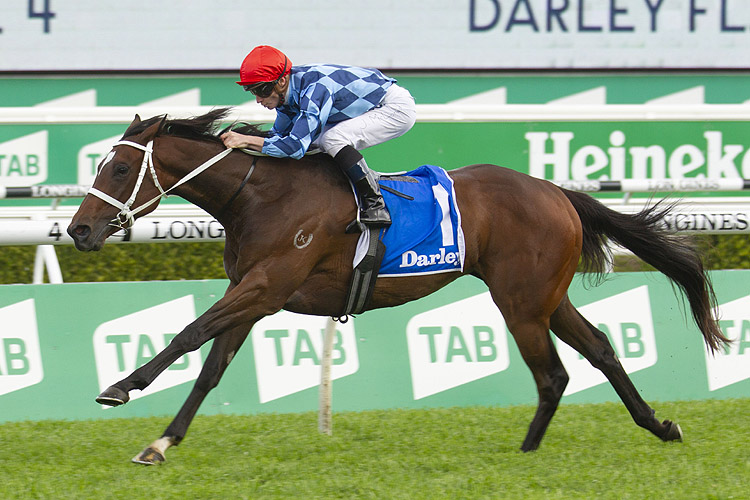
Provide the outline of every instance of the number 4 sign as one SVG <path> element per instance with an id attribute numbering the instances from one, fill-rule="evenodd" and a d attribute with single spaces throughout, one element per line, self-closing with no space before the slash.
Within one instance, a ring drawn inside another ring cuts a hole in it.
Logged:
<path id="1" fill-rule="evenodd" d="M 55 13 L 50 11 L 50 0 L 44 0 L 43 5 L 43 10 L 40 11 L 36 10 L 36 0 L 28 0 L 28 18 L 33 19 L 38 18 L 44 20 L 44 33 L 50 33 L 50 20 L 55 17 Z"/>

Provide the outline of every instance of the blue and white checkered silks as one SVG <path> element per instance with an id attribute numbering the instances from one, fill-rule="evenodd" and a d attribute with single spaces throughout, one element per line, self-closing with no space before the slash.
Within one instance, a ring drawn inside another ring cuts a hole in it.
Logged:
<path id="1" fill-rule="evenodd" d="M 386 90 L 397 80 L 384 76 L 379 70 L 329 64 L 318 64 L 314 65 L 294 66 L 291 73 L 290 86 L 285 103 L 277 108 L 277 117 L 271 131 L 271 137 L 265 140 L 262 152 L 271 156 L 282 157 L 301 158 L 327 125 L 331 125 L 360 115 L 378 106 L 385 95 Z"/>
<path id="2" fill-rule="evenodd" d="M 462 271 L 465 258 L 465 245 L 460 212 L 456 202 L 453 181 L 442 168 L 429 165 L 425 165 L 403 175 L 405 180 L 417 180 L 410 182 L 402 180 L 381 179 L 380 184 L 415 198 L 408 200 L 384 190 L 383 195 L 394 223 L 383 231 L 382 241 L 386 246 L 386 253 L 381 264 L 379 277 L 394 277 Z"/>

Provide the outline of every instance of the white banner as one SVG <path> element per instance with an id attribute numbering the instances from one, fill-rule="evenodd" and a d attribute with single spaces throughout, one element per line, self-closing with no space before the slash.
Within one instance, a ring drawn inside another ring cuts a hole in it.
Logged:
<path id="1" fill-rule="evenodd" d="M 137 221 L 131 229 L 119 232 L 107 238 L 107 244 L 117 243 L 206 242 L 224 241 L 224 229 L 218 221 L 209 216 L 207 217 L 145 217 Z M 11 245 L 72 245 L 74 240 L 66 233 L 71 219 L 26 220 L 0 218 L 0 246 Z"/>
<path id="2" fill-rule="evenodd" d="M 328 62 L 394 69 L 632 68 L 746 68 L 750 66 L 750 3 L 746 0 L 442 0 L 399 2 L 289 0 L 279 4 L 246 0 L 214 0 L 210 2 L 175 0 L 133 0 L 126 2 L 111 0 L 14 0 L 0 3 L 0 71 L 95 70 L 237 70 L 244 56 L 254 45 L 269 44 L 284 50 L 294 63 Z"/>

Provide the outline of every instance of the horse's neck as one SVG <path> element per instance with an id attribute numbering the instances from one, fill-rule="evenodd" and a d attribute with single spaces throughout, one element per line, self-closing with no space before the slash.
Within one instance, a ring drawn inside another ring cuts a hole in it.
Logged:
<path id="1" fill-rule="evenodd" d="M 215 216 L 221 209 L 225 199 L 228 200 L 232 193 L 225 194 L 239 185 L 246 172 L 240 173 L 243 168 L 242 162 L 236 161 L 237 154 L 230 154 L 212 165 L 204 171 L 175 189 L 171 194 L 175 194 L 200 207 Z M 221 145 L 201 142 L 193 140 L 177 138 L 170 138 L 169 147 L 154 147 L 158 155 L 157 164 L 161 166 L 161 173 L 166 179 L 162 187 L 166 189 L 178 183 L 224 150 Z"/>
<path id="2" fill-rule="evenodd" d="M 345 194 L 351 191 L 344 178 L 332 164 L 330 157 L 319 156 L 297 160 L 285 158 L 259 157 L 233 152 L 176 190 L 176 194 L 205 210 L 218 219 L 221 212 L 228 208 L 227 203 L 231 201 L 231 212 L 250 210 L 242 204 L 253 203 L 266 205 L 291 205 L 302 209 L 313 192 L 329 192 L 337 190 Z M 170 156 L 165 156 L 163 164 L 171 178 L 165 189 L 178 182 L 184 177 L 223 150 L 221 146 L 174 138 Z M 242 182 L 255 162 L 252 174 L 244 186 Z M 231 221 L 219 220 L 226 226 Z"/>

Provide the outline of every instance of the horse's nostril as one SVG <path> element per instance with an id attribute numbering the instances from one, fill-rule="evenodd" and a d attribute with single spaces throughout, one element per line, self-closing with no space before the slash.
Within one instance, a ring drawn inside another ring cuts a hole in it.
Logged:
<path id="1" fill-rule="evenodd" d="M 90 234 L 91 230 L 88 225 L 77 225 L 70 228 L 69 232 L 74 239 L 80 239 L 78 240 L 84 239 Z"/>

